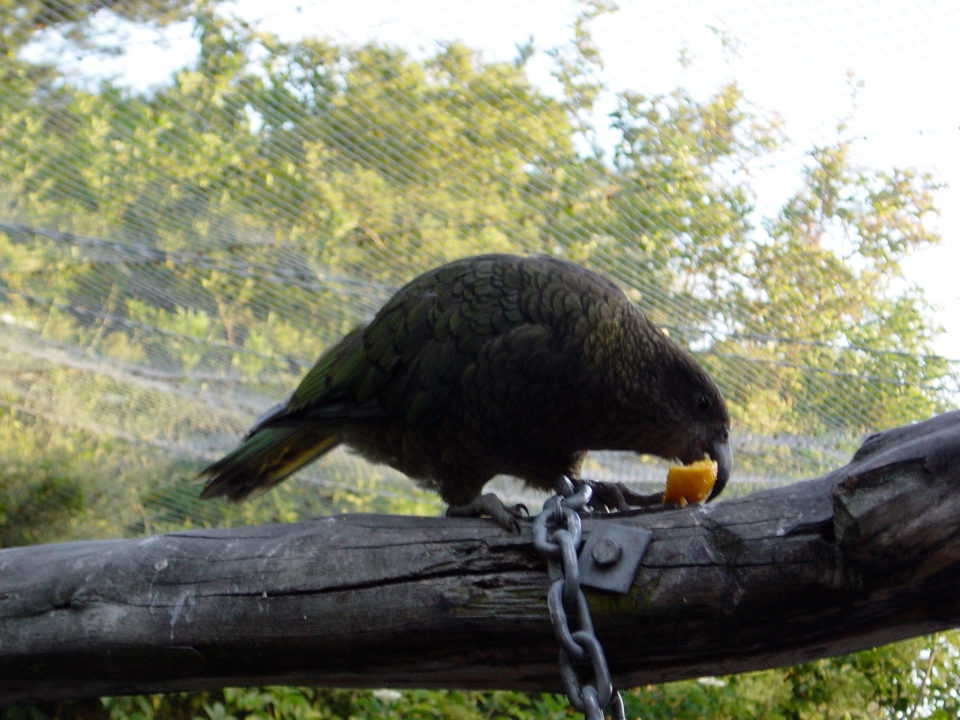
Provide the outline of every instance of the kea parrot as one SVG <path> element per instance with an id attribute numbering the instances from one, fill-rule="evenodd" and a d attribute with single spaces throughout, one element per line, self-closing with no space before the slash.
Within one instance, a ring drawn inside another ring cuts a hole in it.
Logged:
<path id="1" fill-rule="evenodd" d="M 562 474 L 579 483 L 581 466 L 588 450 L 624 450 L 690 463 L 708 456 L 718 463 L 718 475 L 710 499 L 722 492 L 731 471 L 728 410 L 717 386 L 697 362 L 644 315 L 611 280 L 571 262 L 547 256 L 524 257 L 494 254 L 456 260 L 424 273 L 400 289 L 373 318 L 324 351 L 288 399 L 265 414 L 248 433 L 239 447 L 200 473 L 208 480 L 201 498 L 225 496 L 236 501 L 273 486 L 342 443 L 370 461 L 389 465 L 438 493 L 449 506 L 448 515 L 488 515 L 508 529 L 518 530 L 523 506 L 505 507 L 494 493 L 481 494 L 484 485 L 496 474 L 513 475 L 534 488 L 551 490 Z M 620 509 L 660 496 L 638 496 L 619 483 L 592 483 L 602 504 Z"/>

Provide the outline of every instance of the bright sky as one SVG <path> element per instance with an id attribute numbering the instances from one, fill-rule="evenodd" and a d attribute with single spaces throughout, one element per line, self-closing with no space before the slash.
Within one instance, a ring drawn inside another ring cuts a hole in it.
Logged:
<path id="1" fill-rule="evenodd" d="M 816 141 L 829 141 L 839 120 L 849 115 L 858 162 L 875 168 L 914 167 L 931 172 L 949 187 L 939 193 L 941 244 L 908 259 L 908 279 L 920 286 L 940 308 L 937 318 L 947 332 L 937 341 L 936 352 L 960 360 L 960 191 L 960 3 L 942 0 L 888 1 L 806 0 L 772 3 L 759 0 L 658 0 L 622 3 L 620 12 L 597 20 L 593 31 L 607 65 L 604 77 L 612 91 L 628 88 L 647 94 L 668 92 L 681 84 L 702 98 L 728 80 L 736 79 L 750 101 L 762 109 L 780 113 L 791 144 L 756 170 L 759 211 L 769 214 L 796 188 L 804 154 Z M 236 13 L 288 39 L 306 35 L 328 36 L 340 42 L 386 41 L 417 51 L 430 51 L 438 40 L 460 39 L 492 60 L 514 58 L 517 46 L 532 36 L 539 50 L 567 43 L 577 5 L 557 0 L 486 0 L 482 2 L 420 2 L 402 0 L 236 0 Z M 161 43 L 150 32 L 133 33 L 126 58 L 109 63 L 81 64 L 83 71 L 112 73 L 139 87 L 165 81 L 172 69 L 192 60 L 197 47 L 186 28 L 173 28 Z M 549 61 L 541 52 L 530 64 L 533 80 L 550 88 Z M 853 108 L 850 97 L 848 69 L 864 84 Z M 723 51 L 719 35 L 732 39 L 735 53 Z M 686 70 L 678 60 L 683 47 L 693 63 Z"/>

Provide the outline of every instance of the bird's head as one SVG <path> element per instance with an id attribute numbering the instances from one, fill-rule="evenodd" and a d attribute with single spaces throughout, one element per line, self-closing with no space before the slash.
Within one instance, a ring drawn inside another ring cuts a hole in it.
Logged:
<path id="1" fill-rule="evenodd" d="M 732 455 L 729 444 L 730 418 L 726 404 L 716 384 L 692 356 L 667 338 L 657 338 L 658 344 L 655 361 L 643 363 L 642 381 L 633 386 L 633 391 L 626 394 L 631 407 L 628 412 L 641 419 L 635 427 L 630 447 L 637 452 L 657 455 L 666 459 L 687 464 L 709 457 L 718 463 L 717 479 L 708 500 L 720 494 L 728 481 L 732 466 Z"/>
<path id="2" fill-rule="evenodd" d="M 712 499 L 720 494 L 728 481 L 732 467 L 732 454 L 729 443 L 730 417 L 726 404 L 716 384 L 691 355 L 681 350 L 673 361 L 668 364 L 665 380 L 668 399 L 666 414 L 666 436 L 667 444 L 665 456 L 675 458 L 686 464 L 703 459 L 705 455 L 717 462 L 718 470 L 717 480 L 708 499 Z"/>

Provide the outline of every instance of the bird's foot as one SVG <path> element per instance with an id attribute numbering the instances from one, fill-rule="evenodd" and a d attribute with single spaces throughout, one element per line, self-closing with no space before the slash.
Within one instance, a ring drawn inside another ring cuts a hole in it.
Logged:
<path id="1" fill-rule="evenodd" d="M 506 507 L 496 494 L 488 493 L 476 497 L 465 505 L 450 505 L 446 513 L 447 517 L 478 517 L 482 515 L 487 515 L 509 532 L 515 532 L 519 535 L 521 531 L 519 519 L 530 514 L 525 505 L 521 504 Z"/>
<path id="2" fill-rule="evenodd" d="M 624 511 L 639 507 L 646 507 L 663 504 L 664 496 L 663 491 L 647 495 L 641 494 L 620 483 L 615 483 L 583 480 L 593 489 L 593 495 L 589 504 L 592 508 L 602 511 L 612 510 Z"/>

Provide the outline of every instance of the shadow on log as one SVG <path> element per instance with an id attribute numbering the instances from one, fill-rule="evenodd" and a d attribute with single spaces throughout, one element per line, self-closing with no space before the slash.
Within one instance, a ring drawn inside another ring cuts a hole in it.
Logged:
<path id="1" fill-rule="evenodd" d="M 518 538 L 488 520 L 346 515 L 296 524 L 182 532 L 142 539 L 67 543 L 0 550 L 0 703 L 261 684 L 298 684 L 349 687 L 440 687 L 558 691 L 557 647 L 547 614 L 545 566 L 531 545 L 530 522 Z M 848 465 L 822 478 L 704 507 L 584 518 L 585 534 L 602 523 L 624 523 L 652 530 L 654 536 L 628 595 L 587 591 L 591 610 L 617 685 L 622 687 L 786 665 L 853 651 L 960 624 L 960 413 L 953 413 L 870 437 Z"/>

